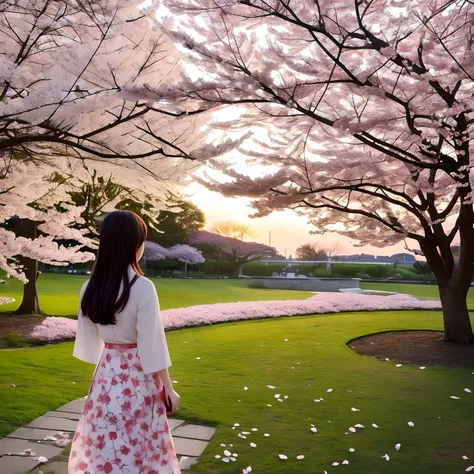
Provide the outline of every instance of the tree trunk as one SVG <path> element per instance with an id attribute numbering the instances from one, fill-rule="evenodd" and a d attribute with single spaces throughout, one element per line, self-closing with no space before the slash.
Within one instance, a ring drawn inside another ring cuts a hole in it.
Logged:
<path id="1" fill-rule="evenodd" d="M 239 262 L 233 262 L 232 267 L 232 274 L 234 277 L 238 277 L 242 275 L 243 271 L 243 264 Z"/>
<path id="2" fill-rule="evenodd" d="M 37 289 L 38 267 L 38 261 L 20 255 L 19 262 L 24 268 L 25 275 L 29 282 L 23 285 L 23 296 L 22 303 L 15 313 L 22 314 L 41 314 Z M 35 239 L 37 236 L 37 223 L 33 221 L 25 219 L 20 219 L 17 224 L 17 235 L 31 239 Z"/>
<path id="3" fill-rule="evenodd" d="M 217 276 L 218 275 L 220 270 L 221 251 L 219 249 L 218 255 L 217 253 L 216 264 L 216 268 L 215 272 Z"/>
<path id="4" fill-rule="evenodd" d="M 439 286 L 441 303 L 442 303 L 444 323 L 444 341 L 465 344 L 469 344 L 474 343 L 474 337 L 466 300 L 469 287 L 463 288 L 459 285 L 448 285 L 444 287 Z"/>

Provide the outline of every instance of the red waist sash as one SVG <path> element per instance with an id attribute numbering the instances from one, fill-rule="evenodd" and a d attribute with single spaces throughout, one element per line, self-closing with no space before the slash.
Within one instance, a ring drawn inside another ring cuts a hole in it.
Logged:
<path id="1" fill-rule="evenodd" d="M 135 343 L 110 343 L 106 342 L 105 344 L 105 348 L 108 349 L 114 349 L 125 350 L 137 348 L 137 344 Z"/>

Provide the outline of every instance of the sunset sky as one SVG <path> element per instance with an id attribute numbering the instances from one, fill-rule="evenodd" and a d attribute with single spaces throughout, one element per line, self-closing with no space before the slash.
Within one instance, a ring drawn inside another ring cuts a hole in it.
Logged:
<path id="1" fill-rule="evenodd" d="M 380 248 L 369 246 L 354 248 L 350 240 L 337 234 L 329 233 L 322 235 L 310 235 L 311 226 L 307 224 L 306 219 L 289 211 L 276 213 L 264 218 L 252 219 L 247 216 L 253 212 L 248 205 L 250 199 L 242 198 L 226 198 L 219 194 L 212 192 L 197 184 L 193 184 L 188 187 L 187 192 L 191 201 L 205 212 L 208 228 L 215 223 L 224 220 L 234 220 L 248 224 L 259 235 L 255 240 L 265 244 L 269 244 L 269 234 L 271 230 L 271 243 L 282 255 L 295 256 L 295 250 L 299 245 L 309 242 L 332 243 L 336 241 L 343 245 L 343 254 L 366 253 L 377 255 L 389 255 L 406 251 L 403 243 L 392 247 Z"/>

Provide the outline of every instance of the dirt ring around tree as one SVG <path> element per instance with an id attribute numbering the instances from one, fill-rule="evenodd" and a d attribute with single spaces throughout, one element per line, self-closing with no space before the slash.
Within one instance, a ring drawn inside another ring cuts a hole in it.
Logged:
<path id="1" fill-rule="evenodd" d="M 367 335 L 348 341 L 347 346 L 356 353 L 382 360 L 389 359 L 392 363 L 415 364 L 422 366 L 429 366 L 434 365 L 474 367 L 474 344 L 468 345 L 460 345 L 444 342 L 443 331 L 413 330 L 407 331 L 392 331 Z"/>

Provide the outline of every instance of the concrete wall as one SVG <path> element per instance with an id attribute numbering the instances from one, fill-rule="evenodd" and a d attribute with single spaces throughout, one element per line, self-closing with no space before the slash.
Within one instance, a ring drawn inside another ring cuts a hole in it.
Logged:
<path id="1" fill-rule="evenodd" d="M 262 282 L 265 288 L 272 289 L 280 289 L 322 292 L 335 292 L 345 288 L 360 288 L 360 279 L 344 278 L 310 278 L 306 279 L 302 278 L 257 278 L 252 280 L 257 280 Z"/>

